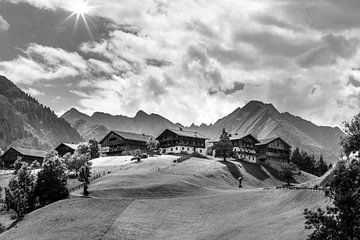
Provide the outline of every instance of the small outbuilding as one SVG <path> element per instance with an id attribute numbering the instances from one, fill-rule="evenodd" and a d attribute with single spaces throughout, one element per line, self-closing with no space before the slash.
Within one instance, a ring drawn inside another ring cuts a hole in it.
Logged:
<path id="1" fill-rule="evenodd" d="M 11 147 L 0 157 L 4 167 L 9 168 L 13 168 L 14 164 L 18 157 L 22 157 L 22 161 L 26 162 L 30 164 L 36 160 L 37 161 L 41 164 L 42 164 L 44 158 L 46 153 L 45 151 L 29 149 L 22 148 L 16 147 Z"/>
<path id="2" fill-rule="evenodd" d="M 64 156 L 67 153 L 73 154 L 77 148 L 78 146 L 78 144 L 68 143 L 62 143 L 58 145 L 55 149 L 58 153 L 60 156 Z"/>

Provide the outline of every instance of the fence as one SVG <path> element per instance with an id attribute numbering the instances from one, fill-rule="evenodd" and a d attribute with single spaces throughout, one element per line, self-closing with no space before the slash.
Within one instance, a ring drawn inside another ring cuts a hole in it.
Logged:
<path id="1" fill-rule="evenodd" d="M 89 179 L 89 183 L 90 183 L 104 176 L 105 174 L 106 176 L 106 172 L 104 170 L 103 172 L 96 174 Z M 69 192 L 73 192 L 80 189 L 84 186 L 84 183 L 82 183 L 74 187 L 68 189 Z"/>

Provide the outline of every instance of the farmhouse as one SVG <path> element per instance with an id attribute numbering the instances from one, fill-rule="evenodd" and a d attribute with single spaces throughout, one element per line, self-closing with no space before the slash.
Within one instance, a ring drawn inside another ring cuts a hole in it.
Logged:
<path id="1" fill-rule="evenodd" d="M 284 162 L 288 162 L 290 159 L 291 150 L 291 146 L 282 139 L 279 137 L 275 137 L 273 138 L 269 138 L 258 140 L 261 142 L 256 144 L 256 149 L 258 156 L 259 163 L 260 162 L 280 162 L 278 161 Z"/>
<path id="2" fill-rule="evenodd" d="M 238 156 L 238 158 L 242 160 L 251 162 L 256 163 L 257 160 L 255 146 L 258 143 L 260 143 L 255 137 L 250 134 L 244 135 L 239 135 L 236 133 L 230 136 L 230 139 L 233 146 L 233 150 Z"/>
<path id="3" fill-rule="evenodd" d="M 14 162 L 16 161 L 19 156 L 23 159 L 21 160 L 30 164 L 34 161 L 36 160 L 37 161 L 41 164 L 42 163 L 46 153 L 45 151 L 36 150 L 20 148 L 16 147 L 10 147 L 1 157 L 2 162 L 5 167 L 9 168 L 14 166 Z"/>
<path id="4" fill-rule="evenodd" d="M 103 139 L 99 141 L 100 147 L 100 152 L 108 156 L 114 156 L 128 154 L 133 151 L 137 149 L 146 150 L 146 143 L 150 137 L 150 135 L 133 133 L 127 132 L 111 130 L 108 134 L 107 133 Z"/>
<path id="5" fill-rule="evenodd" d="M 205 141 L 209 138 L 197 132 L 189 131 L 188 131 L 181 128 L 177 129 L 166 129 L 155 139 L 159 141 L 161 153 L 165 154 L 170 153 L 185 153 L 190 154 L 196 151 L 201 154 L 205 154 Z"/>
<path id="6" fill-rule="evenodd" d="M 58 153 L 60 156 L 64 156 L 67 153 L 73 154 L 77 148 L 78 146 L 78 144 L 66 143 L 62 143 L 58 145 L 55 149 Z"/>

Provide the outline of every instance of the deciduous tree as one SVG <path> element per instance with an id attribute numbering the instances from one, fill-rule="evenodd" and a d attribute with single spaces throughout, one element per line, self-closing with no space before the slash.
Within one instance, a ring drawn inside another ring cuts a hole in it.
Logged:
<path id="1" fill-rule="evenodd" d="M 43 162 L 42 169 L 38 172 L 35 187 L 35 195 L 37 196 L 39 204 L 43 206 L 48 204 L 62 199 L 67 198 L 68 194 L 67 185 L 67 180 L 66 167 L 61 157 L 57 154 L 56 150 L 47 152 Z"/>

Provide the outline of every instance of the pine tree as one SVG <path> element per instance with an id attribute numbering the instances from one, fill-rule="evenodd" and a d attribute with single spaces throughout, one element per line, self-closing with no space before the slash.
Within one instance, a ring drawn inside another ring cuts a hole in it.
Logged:
<path id="1" fill-rule="evenodd" d="M 220 141 L 215 144 L 214 145 L 215 149 L 221 153 L 224 160 L 226 163 L 226 157 L 231 154 L 233 146 L 230 140 L 229 134 L 226 132 L 225 128 L 224 128 L 220 137 Z"/>
<path id="2" fill-rule="evenodd" d="M 98 158 L 100 156 L 99 152 L 99 148 L 98 143 L 96 140 L 97 139 L 90 139 L 89 141 L 90 157 L 92 159 Z"/>

